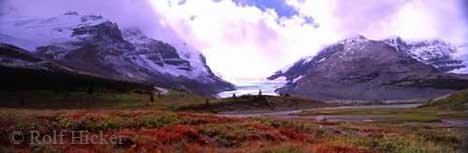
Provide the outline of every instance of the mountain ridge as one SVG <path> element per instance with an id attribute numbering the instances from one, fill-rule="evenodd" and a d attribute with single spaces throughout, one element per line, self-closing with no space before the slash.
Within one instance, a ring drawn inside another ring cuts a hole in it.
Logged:
<path id="1" fill-rule="evenodd" d="M 117 80 L 121 80 L 152 84 L 160 87 L 181 89 L 203 95 L 213 95 L 222 91 L 235 89 L 233 85 L 214 75 L 209 67 L 206 63 L 206 59 L 200 52 L 192 50 L 188 51 L 180 51 L 170 44 L 157 40 L 148 37 L 138 30 L 125 29 L 123 30 L 116 24 L 100 16 L 92 15 L 81 15 L 76 12 L 68 12 L 60 16 L 43 19 L 23 19 L 2 21 L 4 24 L 0 28 L 2 32 L 6 31 L 0 42 L 27 47 L 35 46 L 35 50 L 32 51 L 34 55 L 60 64 L 77 70 Z M 36 41 L 38 36 L 48 36 L 39 40 L 33 44 L 24 44 L 12 41 L 14 37 L 17 40 L 23 40 Z M 10 36 L 13 32 L 18 32 L 18 35 Z"/>
<path id="2" fill-rule="evenodd" d="M 411 51 L 403 51 L 398 49 L 384 41 L 370 40 L 362 36 L 359 36 L 343 40 L 327 47 L 311 58 L 305 58 L 298 61 L 285 72 L 278 71 L 267 79 L 273 80 L 283 76 L 289 82 L 283 87 L 276 90 L 281 94 L 289 94 L 327 101 L 351 102 L 378 101 L 423 101 L 434 97 L 451 93 L 468 87 L 468 79 L 467 75 L 448 74 L 450 67 L 437 67 L 419 60 L 412 56 Z M 442 56 L 447 60 L 452 60 L 450 56 Z M 434 58 L 439 58 L 439 56 L 434 56 Z"/>

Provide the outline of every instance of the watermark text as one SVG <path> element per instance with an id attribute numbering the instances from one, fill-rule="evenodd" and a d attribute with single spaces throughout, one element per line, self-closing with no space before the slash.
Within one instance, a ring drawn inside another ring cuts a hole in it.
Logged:
<path id="1" fill-rule="evenodd" d="M 43 134 L 38 131 L 30 131 L 26 132 L 20 131 L 14 131 L 9 133 L 9 139 L 12 144 L 67 144 L 65 143 L 72 144 L 112 144 L 114 145 L 119 144 L 123 144 L 124 136 L 114 135 L 105 135 L 103 131 L 99 131 L 98 133 L 92 133 L 83 129 L 82 131 L 53 131 L 47 134 Z"/>

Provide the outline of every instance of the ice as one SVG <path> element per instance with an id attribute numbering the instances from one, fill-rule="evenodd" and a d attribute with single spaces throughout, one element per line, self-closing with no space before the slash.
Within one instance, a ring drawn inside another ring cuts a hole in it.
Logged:
<path id="1" fill-rule="evenodd" d="M 277 89 L 284 86 L 287 82 L 283 76 L 283 79 L 269 80 L 259 79 L 255 79 L 237 80 L 235 81 L 237 86 L 236 85 L 236 90 L 223 92 L 218 94 L 218 98 L 219 97 L 223 98 L 232 97 L 234 93 L 236 96 L 249 95 L 258 95 L 258 94 L 260 90 L 262 91 L 262 95 L 268 95 L 277 96 L 276 89 Z"/>
<path id="2" fill-rule="evenodd" d="M 3 16 L 0 22 L 0 42 L 6 43 L 13 44 L 17 46 L 28 50 L 29 51 L 35 51 L 37 47 L 42 46 L 48 45 L 54 43 L 76 40 L 77 38 L 72 37 L 73 29 L 84 26 L 88 26 L 97 25 L 107 21 L 109 21 L 99 16 L 90 15 L 82 16 L 68 12 L 64 14 L 59 16 L 46 18 L 24 17 L 9 17 Z"/>

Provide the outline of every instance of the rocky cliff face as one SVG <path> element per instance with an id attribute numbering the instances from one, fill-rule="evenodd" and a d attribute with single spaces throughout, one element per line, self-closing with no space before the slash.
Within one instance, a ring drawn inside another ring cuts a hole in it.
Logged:
<path id="1" fill-rule="evenodd" d="M 49 60 L 78 71 L 112 79 L 138 82 L 168 88 L 182 89 L 195 93 L 205 95 L 212 95 L 218 92 L 233 89 L 233 85 L 223 80 L 212 73 L 204 58 L 199 52 L 193 51 L 183 51 L 193 58 L 187 58 L 180 55 L 182 51 L 178 50 L 170 44 L 149 38 L 137 29 L 121 30 L 118 25 L 99 16 L 82 16 L 75 12 L 69 12 L 64 15 L 47 19 L 23 19 L 3 21 L 4 23 L 0 28 L 1 29 L 0 42 L 10 43 L 25 48 L 33 48 L 34 56 Z M 43 35 L 44 39 L 39 39 L 34 35 Z M 19 33 L 15 35 L 15 31 Z"/>
<path id="2" fill-rule="evenodd" d="M 32 55 L 28 52 L 20 48 L 16 47 L 12 45 L 4 44 L 0 43 L 0 60 L 1 66 L 13 68 L 26 68 L 42 70 L 46 70 L 55 71 L 55 68 L 53 64 L 49 62 L 43 60 Z"/>
<path id="3" fill-rule="evenodd" d="M 109 79 L 104 77 L 97 76 L 93 74 L 77 70 L 45 59 L 39 58 L 27 51 L 12 45 L 4 44 L 0 43 L 0 73 L 2 76 L 0 77 L 1 91 L 7 91 L 13 95 L 22 96 L 24 92 L 29 92 L 32 90 L 45 90 L 57 92 L 82 91 L 92 89 L 99 89 L 110 91 L 127 91 L 127 92 L 135 90 L 146 91 L 154 89 L 154 87 L 149 85 L 126 81 Z"/>
<path id="4" fill-rule="evenodd" d="M 457 48 L 449 43 L 438 40 L 427 41 L 408 43 L 397 37 L 398 38 L 394 38 L 383 40 L 385 43 L 393 47 L 398 51 L 408 55 L 417 60 L 426 64 L 431 65 L 440 70 L 446 72 L 466 67 L 461 60 L 455 60 L 451 55 L 456 52 Z"/>
<path id="5" fill-rule="evenodd" d="M 290 82 L 285 86 L 277 90 L 280 93 L 285 93 L 327 101 L 336 102 L 358 102 L 397 101 L 401 102 L 408 101 L 418 101 L 425 100 L 454 92 L 468 87 L 468 76 L 444 73 L 453 67 L 444 65 L 434 61 L 442 59 L 448 61 L 452 60 L 446 56 L 429 56 L 431 57 L 424 56 L 433 50 L 440 51 L 432 44 L 427 44 L 423 43 L 415 45 L 405 46 L 412 49 L 404 48 L 402 44 L 394 45 L 388 41 L 379 41 L 369 40 L 362 36 L 357 37 L 348 39 L 339 42 L 326 48 L 314 57 L 303 59 L 297 62 L 285 72 L 277 72 L 268 79 L 275 79 L 279 77 L 285 77 Z M 420 52 L 415 52 L 416 48 L 432 48 L 430 49 L 424 49 Z"/>

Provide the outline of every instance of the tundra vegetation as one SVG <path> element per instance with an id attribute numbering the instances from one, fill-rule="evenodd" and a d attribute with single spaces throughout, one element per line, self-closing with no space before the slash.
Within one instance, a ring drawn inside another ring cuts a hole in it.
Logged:
<path id="1" fill-rule="evenodd" d="M 467 150 L 468 128 L 443 124 L 443 120 L 468 118 L 467 111 L 458 108 L 467 106 L 463 100 L 466 91 L 439 101 L 434 101 L 418 108 L 404 109 L 381 109 L 363 110 L 355 109 L 308 111 L 300 113 L 301 116 L 330 115 L 393 115 L 397 117 L 391 119 L 372 122 L 344 122 L 322 121 L 306 118 L 283 119 L 264 117 L 240 118 L 231 118 L 218 116 L 210 112 L 200 112 L 197 105 L 206 106 L 206 100 L 210 101 L 209 106 L 225 106 L 230 103 L 246 103 L 246 98 L 252 101 L 269 99 L 273 102 L 275 97 L 260 98 L 256 95 L 251 97 L 235 97 L 238 99 L 210 99 L 205 97 L 195 96 L 186 92 L 172 91 L 168 95 L 155 96 L 153 101 L 144 93 L 133 92 L 127 93 L 109 93 L 94 91 L 92 95 L 85 92 L 68 93 L 68 103 L 63 99 L 63 95 L 53 96 L 47 91 L 38 91 L 24 100 L 31 108 L 23 108 L 12 105 L 7 105 L 0 109 L 0 152 L 194 152 L 207 153 L 211 152 L 242 153 L 246 152 L 259 153 L 304 153 L 308 152 L 327 153 L 376 153 L 380 152 L 415 153 L 463 152 Z M 124 137 L 121 144 L 85 144 L 77 145 L 68 143 L 72 136 L 65 135 L 65 144 L 30 144 L 26 141 L 20 144 L 12 144 L 9 139 L 9 134 L 14 131 L 39 131 L 41 136 L 50 135 L 55 131 L 89 131 L 88 135 L 100 135 L 102 130 L 104 137 L 110 137 L 116 135 Z M 53 100 L 58 99 L 54 105 L 40 104 L 41 100 Z M 94 102 L 92 103 L 78 102 L 81 100 Z M 188 108 L 195 108 L 195 111 L 189 111 Z M 276 97 L 280 99 L 293 97 Z M 38 102 L 31 105 L 27 102 Z M 75 105 L 70 104 L 77 101 Z"/>

